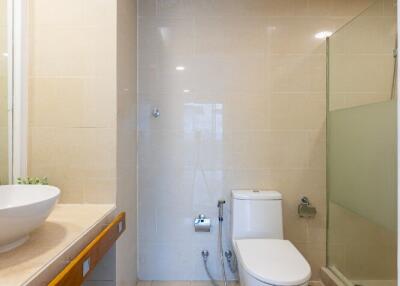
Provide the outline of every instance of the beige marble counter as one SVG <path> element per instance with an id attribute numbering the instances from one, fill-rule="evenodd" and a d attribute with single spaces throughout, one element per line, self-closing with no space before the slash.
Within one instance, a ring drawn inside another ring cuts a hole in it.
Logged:
<path id="1" fill-rule="evenodd" d="M 78 254 L 112 219 L 114 215 L 115 205 L 58 204 L 44 224 L 30 235 L 30 239 L 23 245 L 7 253 L 0 254 L 0 286 L 39 285 L 45 285 L 68 264 L 70 260 Z"/>

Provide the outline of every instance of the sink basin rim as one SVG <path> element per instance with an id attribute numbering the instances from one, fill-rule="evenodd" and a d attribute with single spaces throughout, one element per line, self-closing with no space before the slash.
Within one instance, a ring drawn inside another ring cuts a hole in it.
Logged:
<path id="1" fill-rule="evenodd" d="M 13 198 L 13 201 L 9 203 L 2 201 L 0 201 L 0 212 L 18 208 L 23 207 L 27 207 L 32 205 L 39 204 L 49 201 L 57 199 L 60 195 L 60 189 L 54 186 L 46 185 L 0 185 L 0 197 L 2 192 L 6 192 L 11 196 L 17 196 L 17 198 Z M 21 199 L 21 201 L 16 201 L 17 199 Z"/>
<path id="2" fill-rule="evenodd" d="M 4 185 L 0 187 L 0 229 L 3 229 L 0 233 L 0 253 L 8 252 L 18 247 L 27 241 L 30 233 L 43 224 L 56 205 L 61 191 L 57 187 L 45 185 Z"/>

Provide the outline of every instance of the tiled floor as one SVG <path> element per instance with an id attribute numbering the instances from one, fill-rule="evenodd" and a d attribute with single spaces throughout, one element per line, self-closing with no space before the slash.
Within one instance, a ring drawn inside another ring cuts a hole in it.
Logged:
<path id="1" fill-rule="evenodd" d="M 210 286 L 212 285 L 210 281 L 139 281 L 137 285 L 138 286 Z M 323 286 L 322 282 L 316 281 L 309 283 L 309 286 Z M 229 286 L 239 286 L 238 282 L 234 281 L 230 282 L 229 281 Z M 223 286 L 223 282 L 218 282 L 219 285 Z"/>

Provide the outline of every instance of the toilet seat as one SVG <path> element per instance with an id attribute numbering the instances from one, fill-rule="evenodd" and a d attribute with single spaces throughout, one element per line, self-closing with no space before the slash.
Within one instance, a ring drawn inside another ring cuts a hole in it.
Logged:
<path id="1" fill-rule="evenodd" d="M 291 286 L 302 285 L 310 280 L 311 274 L 311 268 L 306 260 L 290 241 L 277 239 L 241 239 L 235 241 L 236 254 L 240 263 L 248 274 L 261 282 L 272 285 L 287 286 Z"/>

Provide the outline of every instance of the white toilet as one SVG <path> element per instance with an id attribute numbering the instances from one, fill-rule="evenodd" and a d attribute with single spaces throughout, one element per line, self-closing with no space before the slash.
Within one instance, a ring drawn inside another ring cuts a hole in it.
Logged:
<path id="1" fill-rule="evenodd" d="M 231 212 L 232 224 L 232 241 L 238 262 L 239 276 L 241 286 L 306 286 L 311 276 L 311 268 L 306 260 L 290 241 L 283 239 L 282 208 L 282 196 L 279 192 L 273 191 L 239 190 L 234 190 L 232 193 L 232 205 Z"/>

